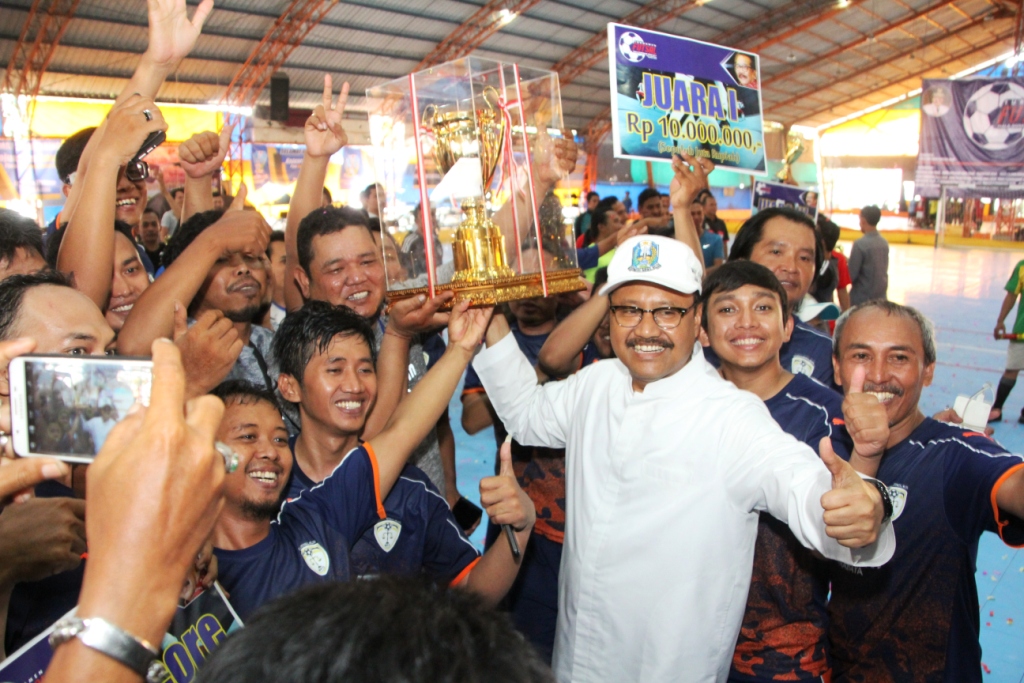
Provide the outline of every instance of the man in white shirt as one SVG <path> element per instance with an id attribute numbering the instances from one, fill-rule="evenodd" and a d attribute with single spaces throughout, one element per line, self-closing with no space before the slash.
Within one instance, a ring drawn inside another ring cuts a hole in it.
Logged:
<path id="1" fill-rule="evenodd" d="M 833 453 L 828 439 L 822 439 L 821 457 L 778 428 L 761 401 L 720 378 L 694 343 L 700 326 L 699 296 L 703 268 L 690 245 L 668 238 L 641 235 L 623 242 L 609 267 L 611 342 L 617 358 L 595 363 L 562 382 L 541 385 L 501 316 L 496 316 L 487 334 L 487 347 L 473 363 L 502 423 L 520 444 L 566 449 L 567 520 L 559 590 L 559 615 L 553 666 L 559 681 L 726 681 L 747 596 L 759 513 L 765 512 L 788 524 L 799 542 L 831 559 L 855 566 L 879 566 L 892 556 L 896 543 L 878 490 Z"/>
<path id="2" fill-rule="evenodd" d="M 117 423 L 117 414 L 113 406 L 108 401 L 100 405 L 100 414 L 84 422 L 84 427 L 91 437 L 95 448 L 97 452 L 101 449 L 104 444 L 109 433 Z"/>

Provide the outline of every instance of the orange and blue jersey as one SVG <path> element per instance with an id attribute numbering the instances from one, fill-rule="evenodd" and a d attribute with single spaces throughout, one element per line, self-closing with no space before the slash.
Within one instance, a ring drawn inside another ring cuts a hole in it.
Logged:
<path id="1" fill-rule="evenodd" d="M 446 501 L 424 473 L 414 466 L 406 465 L 397 481 L 383 501 L 385 516 L 377 521 L 357 539 L 350 553 L 352 572 L 357 577 L 370 577 L 383 574 L 407 576 L 424 576 L 443 583 L 459 583 L 479 560 L 479 552 L 465 536 L 453 516 Z M 288 497 L 294 498 L 317 485 L 295 463 L 289 484 Z"/>
<path id="2" fill-rule="evenodd" d="M 365 444 L 352 450 L 324 481 L 284 503 L 266 538 L 254 545 L 240 550 L 214 549 L 218 560 L 219 580 L 231 597 L 231 603 L 244 621 L 264 603 L 309 584 L 349 580 L 351 576 L 350 555 L 353 543 L 385 516 L 380 494 L 376 460 L 371 447 Z"/>
<path id="3" fill-rule="evenodd" d="M 828 561 L 819 559 L 799 542 L 784 522 L 762 512 L 759 520 L 751 580 L 745 612 L 733 659 L 729 682 L 756 683 L 775 681 L 820 681 L 828 672 L 827 631 Z M 818 452 L 820 439 L 833 436 L 833 424 L 841 415 L 842 398 L 835 391 L 804 375 L 796 374 L 783 390 L 764 402 L 772 417 L 784 431 Z M 846 444 L 833 442 L 838 454 L 847 456 Z"/>
<path id="4" fill-rule="evenodd" d="M 832 596 L 829 607 L 833 681 L 933 681 L 947 683 L 980 683 L 982 679 L 979 610 L 975 573 L 979 538 L 983 531 L 997 532 L 1009 545 L 1024 545 L 1024 520 L 1008 518 L 995 504 L 998 489 L 1007 478 L 1024 467 L 1021 457 L 1009 454 L 1000 444 L 981 434 L 927 418 L 905 440 L 885 452 L 876 477 L 888 485 L 894 508 L 892 522 L 897 540 L 895 555 L 884 567 L 855 569 L 831 564 Z"/>
<path id="5" fill-rule="evenodd" d="M 780 361 L 786 370 L 811 377 L 827 387 L 834 388 L 834 372 L 832 362 L 832 339 L 826 334 L 797 318 L 790 340 L 782 345 L 780 352 Z M 704 358 L 715 368 L 720 367 L 720 360 L 710 347 L 704 347 Z"/>

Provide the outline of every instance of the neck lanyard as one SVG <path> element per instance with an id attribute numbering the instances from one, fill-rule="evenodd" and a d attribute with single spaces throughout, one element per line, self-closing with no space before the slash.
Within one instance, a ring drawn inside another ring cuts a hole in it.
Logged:
<path id="1" fill-rule="evenodd" d="M 255 359 L 263 376 L 266 388 L 274 395 L 275 387 L 269 375 L 268 365 L 260 351 L 252 341 L 250 341 L 249 345 L 252 350 Z"/>

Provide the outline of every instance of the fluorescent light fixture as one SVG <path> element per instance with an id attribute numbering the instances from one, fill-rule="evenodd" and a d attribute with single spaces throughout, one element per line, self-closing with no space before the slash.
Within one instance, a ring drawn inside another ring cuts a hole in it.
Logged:
<path id="1" fill-rule="evenodd" d="M 510 10 L 507 7 L 497 12 L 497 19 L 500 25 L 504 26 L 512 22 L 518 15 L 518 13 Z"/>

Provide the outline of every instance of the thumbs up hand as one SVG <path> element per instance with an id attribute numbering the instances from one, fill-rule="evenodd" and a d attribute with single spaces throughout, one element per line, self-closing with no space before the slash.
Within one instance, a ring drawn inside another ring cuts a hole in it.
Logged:
<path id="1" fill-rule="evenodd" d="M 864 392 L 866 369 L 859 365 L 854 371 L 849 388 L 842 405 L 843 416 L 847 430 L 853 440 L 855 455 L 867 459 L 878 458 L 884 453 L 889 436 L 889 421 L 885 407 L 876 396 Z M 877 463 L 873 468 L 877 471 Z"/>
<path id="2" fill-rule="evenodd" d="M 827 535 L 847 547 L 858 548 L 873 544 L 877 538 L 884 511 L 881 496 L 873 484 L 863 480 L 851 465 L 835 454 L 828 437 L 822 439 L 819 445 L 820 457 L 832 475 L 832 490 L 824 494 L 821 498 Z"/>
<path id="3" fill-rule="evenodd" d="M 500 525 L 509 525 L 518 533 L 531 531 L 536 519 L 536 511 L 532 501 L 519 485 L 513 469 L 511 457 L 511 443 L 507 440 L 500 448 L 500 468 L 497 476 L 484 478 L 480 483 L 480 500 L 492 523 Z"/>

